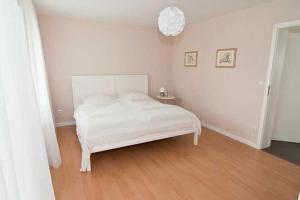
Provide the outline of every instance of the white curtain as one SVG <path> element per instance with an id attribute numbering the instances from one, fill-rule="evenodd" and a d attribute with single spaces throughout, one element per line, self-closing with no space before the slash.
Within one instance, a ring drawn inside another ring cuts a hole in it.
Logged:
<path id="1" fill-rule="evenodd" d="M 56 135 L 52 112 L 50 100 L 48 84 L 45 65 L 44 58 L 42 50 L 40 34 L 37 20 L 34 8 L 31 0 L 22 0 L 20 2 L 23 9 L 24 20 L 25 24 L 25 30 L 27 34 L 27 38 L 30 61 L 30 65 L 32 72 L 37 98 L 43 131 L 45 139 L 48 158 L 50 165 L 56 168 L 60 166 L 61 162 L 60 154 L 58 145 Z"/>
<path id="2" fill-rule="evenodd" d="M 53 122 L 49 100 L 48 89 L 39 36 L 35 13 L 30 0 L 0 0 L 0 199 L 9 200 L 22 199 L 27 200 L 55 199 L 54 195 L 48 163 L 48 158 L 52 166 L 58 167 L 60 163 L 60 158 L 54 129 Z"/>

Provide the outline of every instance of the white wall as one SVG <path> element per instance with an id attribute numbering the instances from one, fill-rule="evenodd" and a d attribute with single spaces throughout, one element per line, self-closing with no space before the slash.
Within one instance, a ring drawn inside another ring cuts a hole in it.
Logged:
<path id="1" fill-rule="evenodd" d="M 275 119 L 273 131 L 273 135 L 272 139 L 277 140 L 295 142 L 300 142 L 300 91 L 300 33 L 292 32 L 288 34 L 287 48 L 286 50 L 284 67 L 282 75 L 281 86 L 277 107 L 277 111 Z"/>

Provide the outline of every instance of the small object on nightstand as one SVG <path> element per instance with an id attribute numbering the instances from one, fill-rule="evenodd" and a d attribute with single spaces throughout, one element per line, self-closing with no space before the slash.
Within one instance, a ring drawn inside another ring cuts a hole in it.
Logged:
<path id="1" fill-rule="evenodd" d="M 162 87 L 161 89 L 160 87 L 159 94 L 161 97 L 167 97 L 168 95 L 168 93 L 166 89 Z"/>
<path id="2" fill-rule="evenodd" d="M 171 96 L 164 96 L 158 95 L 157 97 L 160 101 L 161 99 L 163 103 L 166 104 L 169 102 L 167 101 L 173 100 L 177 97 L 173 96 L 169 95 Z"/>

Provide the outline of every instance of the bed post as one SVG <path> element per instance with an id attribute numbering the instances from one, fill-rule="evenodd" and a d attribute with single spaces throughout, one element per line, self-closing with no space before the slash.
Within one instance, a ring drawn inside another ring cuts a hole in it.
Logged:
<path id="1" fill-rule="evenodd" d="M 196 129 L 196 131 L 194 133 L 194 145 L 198 145 L 199 138 L 200 132 L 201 130 Z"/>
<path id="2" fill-rule="evenodd" d="M 91 171 L 91 167 L 90 156 L 91 155 L 87 148 L 85 147 L 83 147 L 82 150 L 81 168 L 80 171 L 82 172 L 86 172 Z"/>

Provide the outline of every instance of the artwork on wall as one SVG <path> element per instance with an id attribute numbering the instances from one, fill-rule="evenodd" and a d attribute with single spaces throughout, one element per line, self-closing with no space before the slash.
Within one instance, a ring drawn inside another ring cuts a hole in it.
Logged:
<path id="1" fill-rule="evenodd" d="M 233 68 L 235 67 L 236 59 L 237 48 L 232 48 L 228 49 L 219 49 L 217 50 L 216 59 L 216 67 L 225 68 Z"/>
<path id="2" fill-rule="evenodd" d="M 184 66 L 187 67 L 196 67 L 197 65 L 198 52 L 196 51 L 191 51 L 189 52 L 185 52 Z"/>

